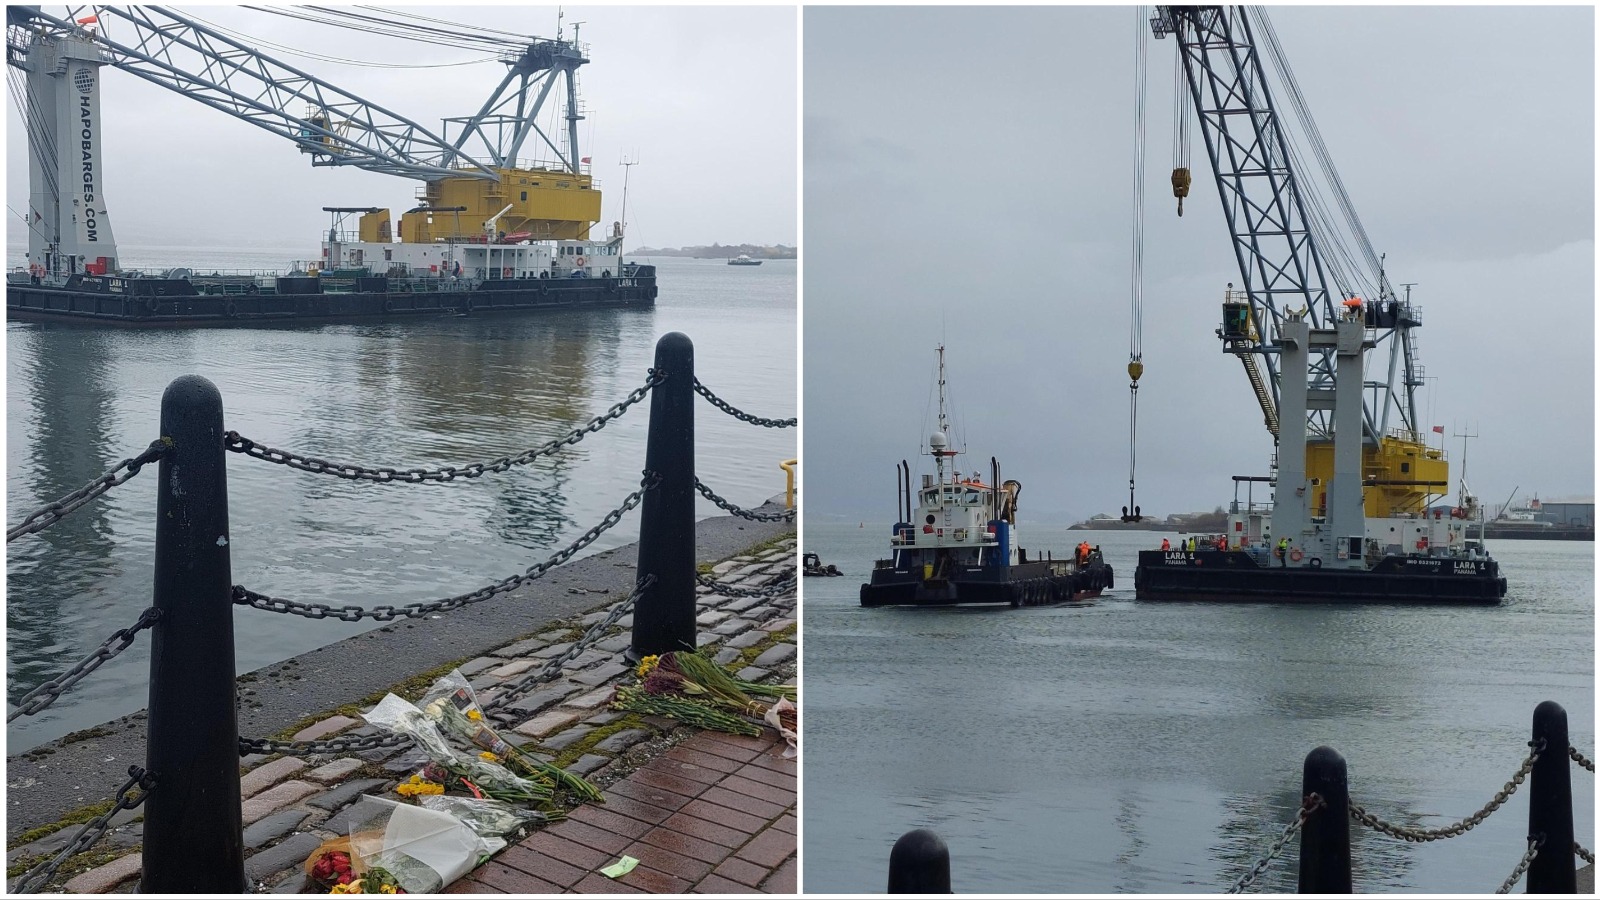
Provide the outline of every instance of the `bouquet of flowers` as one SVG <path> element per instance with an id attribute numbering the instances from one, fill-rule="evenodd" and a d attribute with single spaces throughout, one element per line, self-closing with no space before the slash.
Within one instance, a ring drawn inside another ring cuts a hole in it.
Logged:
<path id="1" fill-rule="evenodd" d="M 484 833 L 450 812 L 365 796 L 351 808 L 349 845 L 356 877 L 343 886 L 343 893 L 436 893 L 506 846 L 506 841 L 496 835 Z"/>
<path id="2" fill-rule="evenodd" d="M 434 683 L 423 699 L 422 711 L 445 734 L 476 747 L 508 763 L 540 783 L 557 786 L 582 800 L 604 802 L 603 793 L 588 781 L 548 762 L 525 754 L 499 736 L 486 720 L 473 690 L 459 670 L 454 670 Z"/>
<path id="3" fill-rule="evenodd" d="M 797 694 L 794 686 L 760 684 L 736 679 L 712 661 L 694 651 L 676 651 L 656 656 L 646 656 L 635 671 L 641 681 L 637 687 L 620 687 L 613 698 L 613 707 L 670 716 L 691 725 L 738 734 L 757 735 L 761 731 L 753 722 L 767 723 L 784 736 L 792 752 L 797 742 L 797 709 L 791 701 Z M 758 701 L 751 694 L 777 699 L 772 705 Z"/>
<path id="4" fill-rule="evenodd" d="M 548 781 L 523 779 L 493 760 L 455 750 L 440 732 L 436 721 L 407 701 L 393 694 L 389 694 L 372 710 L 363 714 L 367 722 L 391 732 L 408 735 L 438 768 L 411 782 L 419 788 L 402 794 L 422 794 L 435 792 L 424 788 L 424 781 L 439 784 L 454 780 L 469 788 L 477 795 L 505 801 L 547 803 L 552 799 Z"/>

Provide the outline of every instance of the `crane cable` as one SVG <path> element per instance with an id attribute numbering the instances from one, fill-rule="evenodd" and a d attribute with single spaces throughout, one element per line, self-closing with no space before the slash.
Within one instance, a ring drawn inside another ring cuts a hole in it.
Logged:
<path id="1" fill-rule="evenodd" d="M 1140 520 L 1139 508 L 1135 503 L 1135 489 L 1138 381 L 1143 372 L 1141 339 L 1142 329 L 1143 221 L 1145 128 L 1146 115 L 1145 82 L 1147 50 L 1146 31 L 1148 17 L 1146 7 L 1136 7 L 1136 47 L 1134 151 L 1134 200 L 1130 316 L 1130 354 L 1127 369 L 1130 379 L 1129 504 L 1123 508 L 1123 522 Z"/>

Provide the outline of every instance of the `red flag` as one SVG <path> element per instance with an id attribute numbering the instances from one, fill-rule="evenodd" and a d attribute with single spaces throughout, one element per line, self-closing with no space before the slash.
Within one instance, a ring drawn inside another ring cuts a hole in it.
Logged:
<path id="1" fill-rule="evenodd" d="M 1432 431 L 1436 433 L 1443 434 L 1444 430 L 1442 426 L 1433 426 Z"/>
<path id="2" fill-rule="evenodd" d="M 584 157 L 579 161 L 584 164 L 589 164 L 591 161 L 591 157 Z"/>
<path id="3" fill-rule="evenodd" d="M 97 14 L 86 17 L 77 19 L 75 23 L 82 25 L 94 24 L 98 22 Z"/>

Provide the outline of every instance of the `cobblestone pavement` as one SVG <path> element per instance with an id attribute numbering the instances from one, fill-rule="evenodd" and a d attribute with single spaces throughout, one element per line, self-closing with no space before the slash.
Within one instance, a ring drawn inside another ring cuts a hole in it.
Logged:
<path id="1" fill-rule="evenodd" d="M 630 671 L 622 655 L 630 643 L 631 615 L 564 669 L 563 676 L 493 714 L 502 735 L 529 752 L 562 765 L 605 788 L 607 803 L 571 808 L 566 820 L 541 828 L 474 872 L 452 892 L 712 892 L 795 891 L 795 762 L 781 758 L 782 741 L 701 732 L 666 718 L 636 716 L 607 709 L 607 698 Z M 241 784 L 247 880 L 253 891 L 294 893 L 306 886 L 302 863 L 324 840 L 346 834 L 345 812 L 363 793 L 396 799 L 393 787 L 420 767 L 422 755 L 408 745 L 339 757 L 245 757 Z M 793 681 L 796 664 L 795 591 L 774 597 L 738 597 L 700 587 L 698 646 L 746 680 Z M 137 885 L 142 824 L 137 809 L 128 811 L 98 845 L 67 863 L 46 890 L 76 893 L 130 892 Z M 605 617 L 609 603 L 580 618 L 553 625 L 458 666 L 485 703 L 502 686 L 567 649 L 578 631 Z M 792 536 L 755 555 L 732 557 L 711 568 L 718 585 L 749 590 L 796 574 L 796 541 Z M 306 727 L 294 739 L 373 733 L 374 728 L 337 714 Z M 75 826 L 7 852 L 8 866 L 55 852 L 72 839 Z M 625 854 L 641 861 L 633 873 L 613 881 L 597 871 Z"/>

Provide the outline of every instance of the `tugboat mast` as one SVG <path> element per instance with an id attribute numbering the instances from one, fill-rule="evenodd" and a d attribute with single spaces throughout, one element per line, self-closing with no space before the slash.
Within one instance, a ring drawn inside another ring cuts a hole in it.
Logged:
<path id="1" fill-rule="evenodd" d="M 946 482 L 944 467 L 945 457 L 954 454 L 948 449 L 949 443 L 948 420 L 946 404 L 944 368 L 944 347 L 941 343 L 937 348 L 938 364 L 937 384 L 939 405 L 938 412 L 938 428 L 929 439 L 930 452 L 936 462 L 936 485 L 942 485 Z"/>

